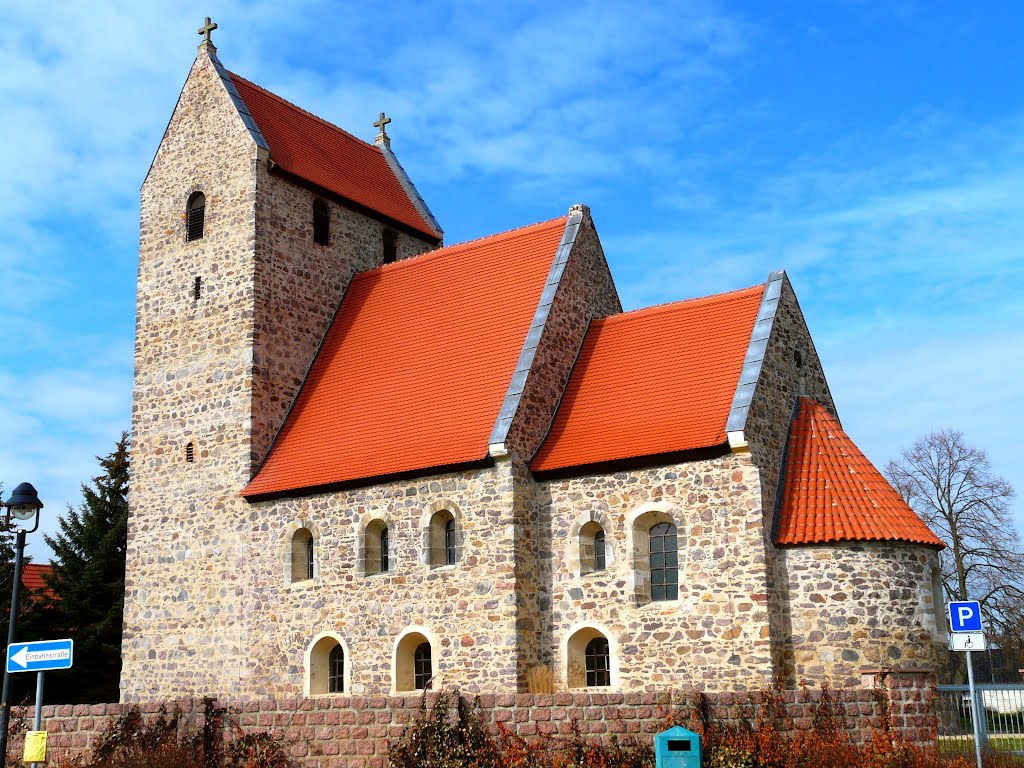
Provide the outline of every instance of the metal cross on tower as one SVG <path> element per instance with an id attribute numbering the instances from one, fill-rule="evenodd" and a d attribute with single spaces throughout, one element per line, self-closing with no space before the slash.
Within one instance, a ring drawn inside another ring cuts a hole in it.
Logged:
<path id="1" fill-rule="evenodd" d="M 384 112 L 380 112 L 379 120 L 373 123 L 373 127 L 378 127 L 380 131 L 380 135 L 386 136 L 386 125 L 392 122 L 391 118 L 387 118 Z"/>
<path id="2" fill-rule="evenodd" d="M 197 31 L 197 34 L 205 36 L 203 43 L 212 44 L 211 35 L 212 31 L 219 27 L 216 23 L 211 23 L 211 17 L 206 17 L 204 26 Z"/>

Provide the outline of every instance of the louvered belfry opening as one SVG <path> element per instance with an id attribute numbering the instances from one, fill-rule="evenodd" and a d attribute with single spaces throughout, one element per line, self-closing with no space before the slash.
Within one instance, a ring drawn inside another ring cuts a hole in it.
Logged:
<path id="1" fill-rule="evenodd" d="M 194 278 L 193 289 L 193 300 L 197 301 L 201 298 L 202 288 L 202 280 L 201 276 L 197 276 Z"/>
<path id="2" fill-rule="evenodd" d="M 313 203 L 312 217 L 313 229 L 313 238 L 315 243 L 323 245 L 328 245 L 330 237 L 330 211 L 327 203 L 323 200 L 318 198 Z"/>
<path id="3" fill-rule="evenodd" d="M 201 192 L 196 192 L 189 197 L 187 208 L 187 224 L 186 241 L 192 241 L 200 239 L 204 236 L 205 204 L 205 195 Z"/>

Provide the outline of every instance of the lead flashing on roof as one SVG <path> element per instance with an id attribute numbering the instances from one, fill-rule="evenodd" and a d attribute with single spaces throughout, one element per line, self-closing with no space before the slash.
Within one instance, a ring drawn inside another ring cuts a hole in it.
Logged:
<path id="1" fill-rule="evenodd" d="M 762 367 L 782 291 L 782 284 L 786 278 L 785 271 L 779 270 L 771 272 L 765 285 L 760 306 L 755 321 L 727 421 L 726 430 L 730 447 L 734 453 L 748 452 L 749 448 L 744 433 L 747 418 Z"/>
<path id="2" fill-rule="evenodd" d="M 573 206 L 570 210 L 560 243 L 557 249 L 531 325 L 489 440 L 489 455 L 496 458 L 507 455 L 505 441 L 515 416 L 519 408 L 528 377 L 536 356 L 557 290 L 566 267 L 586 209 L 582 206 Z"/>
<path id="3" fill-rule="evenodd" d="M 210 53 L 209 57 L 236 110 L 257 146 L 269 153 L 270 148 L 246 105 L 237 90 L 228 72 L 219 60 L 215 53 Z"/>
<path id="4" fill-rule="evenodd" d="M 443 241 L 444 232 L 436 219 L 404 169 L 390 148 L 390 143 L 382 144 L 377 145 L 408 197 L 420 215 Z"/>

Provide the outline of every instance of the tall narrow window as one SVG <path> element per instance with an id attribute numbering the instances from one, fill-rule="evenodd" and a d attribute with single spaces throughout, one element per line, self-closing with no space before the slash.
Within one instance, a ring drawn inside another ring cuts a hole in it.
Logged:
<path id="1" fill-rule="evenodd" d="M 324 200 L 318 198 L 313 202 L 312 211 L 313 237 L 314 242 L 318 244 L 325 245 L 329 244 L 330 234 L 330 208 Z"/>
<path id="2" fill-rule="evenodd" d="M 368 523 L 363 535 L 363 553 L 362 553 L 364 573 L 370 575 L 387 572 L 390 566 L 389 533 L 386 523 L 382 520 L 376 518 Z"/>
<path id="3" fill-rule="evenodd" d="M 385 228 L 383 232 L 383 248 L 382 263 L 387 264 L 395 261 L 397 256 L 397 235 L 395 231 L 389 228 Z"/>
<path id="4" fill-rule="evenodd" d="M 194 301 L 198 301 L 201 297 L 202 285 L 202 279 L 199 275 L 194 278 L 193 289 L 193 297 Z"/>
<path id="5" fill-rule="evenodd" d="M 389 533 L 388 529 L 385 525 L 380 532 L 379 538 L 380 552 L 380 572 L 387 572 L 389 569 Z"/>
<path id="6" fill-rule="evenodd" d="M 600 571 L 605 570 L 606 566 L 605 533 L 603 529 L 599 529 L 594 536 L 594 567 L 595 571 Z"/>
<path id="7" fill-rule="evenodd" d="M 650 552 L 651 601 L 675 600 L 678 596 L 678 560 L 676 527 L 669 523 L 658 523 L 649 530 Z"/>
<path id="8" fill-rule="evenodd" d="M 579 539 L 580 574 L 586 574 L 606 569 L 605 532 L 599 523 L 591 521 L 580 528 Z"/>
<path id="9" fill-rule="evenodd" d="M 185 458 L 186 462 L 190 463 L 194 463 L 194 444 L 190 441 L 185 448 Z"/>
<path id="10" fill-rule="evenodd" d="M 345 665 L 344 651 L 340 645 L 335 645 L 330 653 L 328 661 L 328 693 L 340 693 L 344 692 L 344 663 Z"/>
<path id="11" fill-rule="evenodd" d="M 445 524 L 444 532 L 445 536 L 445 561 L 447 565 L 454 565 L 457 559 L 456 538 L 456 527 L 454 518 L 450 518 Z"/>
<path id="12" fill-rule="evenodd" d="M 305 528 L 301 528 L 293 534 L 291 545 L 291 582 L 298 582 L 314 578 L 315 574 L 315 543 L 311 532 Z"/>
<path id="13" fill-rule="evenodd" d="M 414 656 L 414 688 L 417 690 L 426 690 L 430 682 L 432 675 L 432 665 L 431 648 L 429 642 L 423 642 L 416 649 Z"/>
<path id="14" fill-rule="evenodd" d="M 205 204 L 205 195 L 201 192 L 195 192 L 189 197 L 187 207 L 187 222 L 186 241 L 192 241 L 200 239 L 204 236 Z"/>
<path id="15" fill-rule="evenodd" d="M 586 686 L 610 686 L 610 664 L 609 643 L 603 636 L 597 636 L 590 640 L 586 647 L 585 652 Z"/>

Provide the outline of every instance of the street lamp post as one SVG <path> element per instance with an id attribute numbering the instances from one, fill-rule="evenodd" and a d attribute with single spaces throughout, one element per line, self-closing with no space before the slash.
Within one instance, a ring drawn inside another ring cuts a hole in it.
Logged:
<path id="1" fill-rule="evenodd" d="M 12 518 L 16 521 L 15 525 L 17 533 L 12 591 L 8 632 L 8 647 L 15 642 L 18 601 L 20 589 L 22 565 L 27 534 L 38 530 L 40 511 L 44 505 L 39 499 L 35 488 L 29 483 L 22 483 L 16 487 L 4 505 L 8 530 L 12 525 Z M 8 730 L 10 715 L 10 674 L 7 670 L 7 654 L 5 650 L 2 696 L 0 703 L 0 768 L 6 768 L 7 758 Z M 27 525 L 32 520 L 32 528 L 27 528 L 17 522 Z"/>

